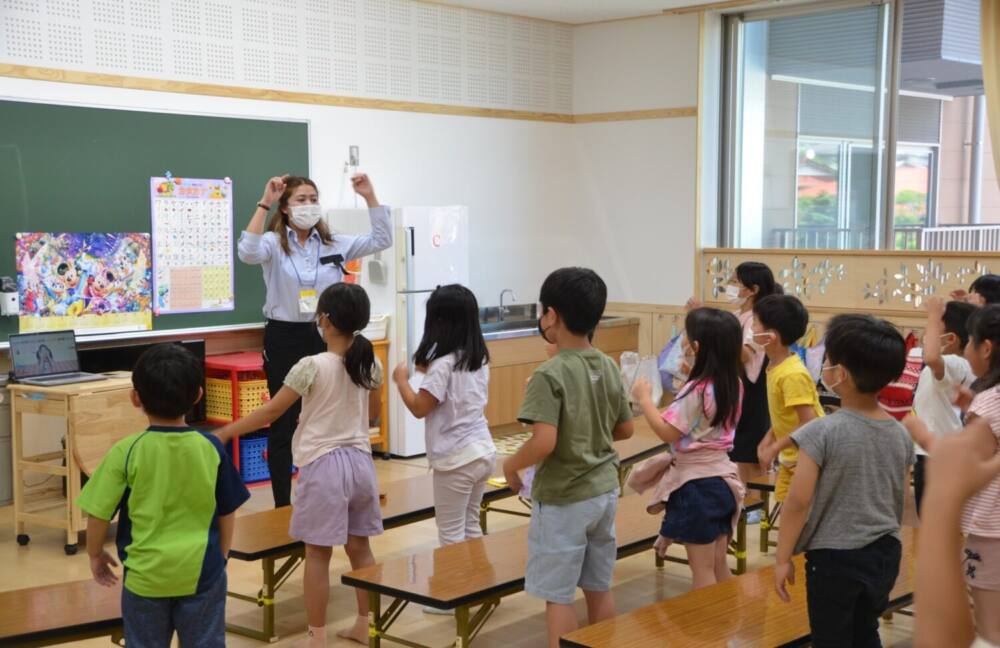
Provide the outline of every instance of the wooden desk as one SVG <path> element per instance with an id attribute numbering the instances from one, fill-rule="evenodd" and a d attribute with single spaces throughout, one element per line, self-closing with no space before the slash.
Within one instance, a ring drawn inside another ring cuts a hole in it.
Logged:
<path id="1" fill-rule="evenodd" d="M 247 561 L 262 561 L 262 586 L 255 596 L 229 591 L 230 597 L 256 604 L 261 608 L 261 629 L 231 624 L 227 625 L 228 631 L 264 641 L 275 641 L 274 599 L 277 591 L 304 558 L 304 544 L 288 536 L 291 506 L 237 517 L 230 558 Z M 434 507 L 432 474 L 428 473 L 412 478 L 391 482 L 382 488 L 386 496 L 381 505 L 383 527 L 387 530 L 434 517 Z M 624 474 L 634 464 L 664 450 L 665 446 L 641 419 L 637 419 L 635 433 L 632 438 L 614 443 L 620 455 Z M 496 508 L 494 502 L 515 496 L 509 488 L 487 485 L 480 510 L 481 524 L 485 533 L 487 529 L 486 519 L 489 512 L 529 516 L 528 510 L 520 511 Z M 647 514 L 650 519 L 661 519 Z"/>
<path id="2" fill-rule="evenodd" d="M 141 410 L 133 406 L 130 399 L 131 381 L 130 377 L 116 377 L 99 381 L 52 387 L 42 387 L 20 384 L 11 385 L 13 487 L 17 541 L 24 546 L 31 540 L 26 531 L 27 523 L 66 530 L 65 552 L 70 555 L 77 553 L 78 532 L 84 529 L 82 512 L 75 503 L 80 493 L 81 474 L 91 474 L 115 442 L 148 426 L 148 420 Z M 30 456 L 23 455 L 23 414 L 33 414 L 63 417 L 66 421 L 66 434 L 62 450 Z M 44 499 L 25 493 L 23 478 L 26 473 L 39 473 L 66 479 L 66 496 L 60 490 L 50 491 Z M 58 516 L 44 513 L 59 510 Z"/>
<path id="3" fill-rule="evenodd" d="M 795 556 L 796 582 L 788 587 L 791 603 L 783 603 L 774 591 L 774 574 L 771 566 L 624 614 L 566 635 L 560 641 L 561 646 L 573 648 L 632 648 L 669 645 L 673 648 L 701 648 L 709 646 L 773 646 L 802 645 L 808 642 L 810 633 L 806 600 L 804 556 Z M 912 528 L 904 527 L 903 532 L 903 556 L 897 581 L 890 595 L 889 612 L 910 605 L 915 584 L 914 567 L 915 548 Z"/>
<path id="4" fill-rule="evenodd" d="M 121 585 L 110 588 L 101 586 L 92 580 L 86 580 L 47 586 L 0 592 L 0 643 L 4 646 L 47 646 L 96 637 L 111 635 L 117 640 L 122 624 L 120 603 L 121 595 Z"/>
<path id="5" fill-rule="evenodd" d="M 425 648 L 420 644 L 387 632 L 409 602 L 455 611 L 456 633 L 455 646 L 467 647 L 497 607 L 501 598 L 523 590 L 527 559 L 527 524 L 491 535 L 389 561 L 346 573 L 340 578 L 344 584 L 368 591 L 370 607 L 369 647 L 379 648 L 383 639 L 417 648 Z M 619 559 L 650 548 L 659 531 L 661 519 L 646 512 L 646 498 L 634 495 L 620 498 L 616 520 Z M 382 594 L 396 598 L 383 612 L 381 605 Z"/>

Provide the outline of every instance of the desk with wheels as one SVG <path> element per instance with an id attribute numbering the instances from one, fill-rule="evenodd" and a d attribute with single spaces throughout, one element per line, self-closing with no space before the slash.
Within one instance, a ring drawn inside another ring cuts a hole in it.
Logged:
<path id="1" fill-rule="evenodd" d="M 114 443 L 147 427 L 148 420 L 141 410 L 133 406 L 130 398 L 131 378 L 127 375 L 90 382 L 48 387 L 20 384 L 10 384 L 12 424 L 12 453 L 14 508 L 14 518 L 18 543 L 23 546 L 31 540 L 26 525 L 30 524 L 65 530 L 66 535 L 65 554 L 72 555 L 78 551 L 78 533 L 85 529 L 82 512 L 76 503 L 81 487 L 81 475 L 91 475 Z M 67 423 L 63 449 L 29 456 L 24 454 L 24 414 L 63 417 Z M 25 492 L 24 475 L 32 473 L 60 477 L 65 481 L 65 493 L 59 488 L 36 492 Z"/>

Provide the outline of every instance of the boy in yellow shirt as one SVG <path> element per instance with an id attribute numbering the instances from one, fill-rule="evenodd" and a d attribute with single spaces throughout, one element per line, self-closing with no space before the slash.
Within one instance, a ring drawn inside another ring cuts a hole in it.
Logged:
<path id="1" fill-rule="evenodd" d="M 770 295 L 754 303 L 753 339 L 747 341 L 752 347 L 762 349 L 768 357 L 767 390 L 771 429 L 758 446 L 758 457 L 764 469 L 770 469 L 777 457 L 779 464 L 779 472 L 775 484 L 775 498 L 779 503 L 785 500 L 798 458 L 798 450 L 790 437 L 791 433 L 810 421 L 823 415 L 815 383 L 798 355 L 789 348 L 805 334 L 808 323 L 808 312 L 798 298 L 787 295 Z"/>

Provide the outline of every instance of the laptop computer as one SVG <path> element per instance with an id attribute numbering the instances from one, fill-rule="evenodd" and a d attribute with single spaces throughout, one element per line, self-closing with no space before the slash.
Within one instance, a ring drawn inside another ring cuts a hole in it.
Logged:
<path id="1" fill-rule="evenodd" d="M 53 386 L 102 380 L 106 376 L 80 371 L 80 367 L 75 335 L 71 329 L 67 331 L 51 331 L 23 334 L 10 334 L 9 339 L 13 379 L 19 383 L 41 386 Z"/>

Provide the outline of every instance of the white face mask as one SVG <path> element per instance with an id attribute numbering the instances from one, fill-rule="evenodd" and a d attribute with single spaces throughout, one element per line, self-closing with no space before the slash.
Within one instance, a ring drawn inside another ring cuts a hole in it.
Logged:
<path id="1" fill-rule="evenodd" d="M 322 216 L 322 207 L 317 204 L 309 204 L 305 205 L 295 205 L 290 207 L 290 215 L 289 220 L 291 225 L 300 229 L 310 229 L 318 223 Z"/>
<path id="2" fill-rule="evenodd" d="M 747 301 L 747 297 L 740 297 L 740 288 L 736 285 L 729 284 L 725 288 L 725 294 L 726 298 L 729 303 L 741 305 Z"/>
<path id="3" fill-rule="evenodd" d="M 745 343 L 758 352 L 765 352 L 768 344 L 772 341 L 773 337 L 771 333 L 754 333 L 746 338 Z M 766 341 L 762 343 L 757 341 L 757 338 L 766 338 Z"/>
<path id="4" fill-rule="evenodd" d="M 820 379 L 823 386 L 826 391 L 830 393 L 837 393 L 834 391 L 837 386 L 843 382 L 842 380 L 838 381 L 835 383 L 828 383 L 826 379 L 826 372 L 839 366 L 840 365 L 831 365 L 833 366 L 823 367 L 821 370 Z"/>

